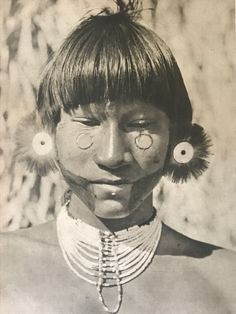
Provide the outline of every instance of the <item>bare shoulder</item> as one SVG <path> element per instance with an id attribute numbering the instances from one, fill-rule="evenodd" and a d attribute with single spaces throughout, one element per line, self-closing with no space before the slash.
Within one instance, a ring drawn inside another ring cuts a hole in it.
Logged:
<path id="1" fill-rule="evenodd" d="M 167 255 L 183 257 L 183 259 L 187 261 L 191 265 L 199 266 L 205 274 L 209 273 L 209 274 L 213 273 L 216 277 L 222 274 L 228 274 L 232 279 L 236 274 L 236 252 L 232 250 L 225 249 L 211 244 L 195 240 L 188 237 L 174 230 L 169 227 L 164 225 L 163 236 L 160 243 L 160 248 L 159 255 Z"/>
<path id="2" fill-rule="evenodd" d="M 55 244 L 56 237 L 54 235 L 56 226 L 55 225 L 55 221 L 54 221 L 46 223 L 40 225 L 25 229 L 21 229 L 16 231 L 10 232 L 6 232 L 0 233 L 0 249 L 2 249 L 4 245 L 9 245 L 11 246 L 15 244 L 16 245 L 20 242 L 22 243 L 21 244 L 25 242 L 30 243 L 42 243 L 44 242 L 46 244 L 51 245 Z"/>
<path id="3" fill-rule="evenodd" d="M 1 252 L 0 267 L 0 310 L 1 313 L 15 314 L 21 313 L 32 314 L 52 313 L 50 314 L 63 313 L 101 313 L 100 311 L 92 310 L 94 306 L 93 300 L 97 300 L 96 307 L 98 302 L 96 288 L 94 292 L 95 296 L 91 297 L 91 286 L 87 283 L 79 280 L 69 268 L 65 262 L 57 240 L 56 223 L 52 222 L 28 229 L 0 235 L 0 248 Z M 85 302 L 86 297 L 88 301 Z"/>
<path id="4" fill-rule="evenodd" d="M 59 250 L 56 240 L 55 223 L 51 222 L 27 229 L 22 229 L 14 232 L 4 233 L 0 234 L 0 253 L 1 257 L 0 262 L 0 289 L 1 291 L 0 306 L 4 313 L 16 313 L 16 306 L 17 308 L 17 313 L 38 313 L 38 307 L 36 295 L 42 290 L 40 287 L 40 283 L 46 280 L 50 272 L 53 274 L 55 262 L 59 255 Z"/>
<path id="5" fill-rule="evenodd" d="M 222 273 L 222 271 L 233 271 L 236 276 L 236 252 L 232 250 L 221 248 L 220 247 L 215 249 L 214 249 L 211 254 L 204 259 L 203 259 L 202 263 L 203 263 L 207 266 L 211 267 L 214 265 L 216 265 Z"/>
<path id="6" fill-rule="evenodd" d="M 8 232 L 0 234 L 0 253 L 1 257 L 0 272 L 4 272 L 4 271 L 7 266 L 8 270 L 12 265 L 12 263 L 19 268 L 22 262 L 22 266 L 27 267 L 30 262 L 32 262 L 32 259 L 41 258 L 45 253 L 47 251 L 53 252 L 52 248 L 57 248 L 58 246 L 56 236 L 55 225 L 54 221 L 49 223 L 43 224 L 35 227 L 26 229 L 22 229 L 12 232 Z"/>
<path id="7" fill-rule="evenodd" d="M 221 248 L 219 248 L 212 251 L 212 254 L 200 260 L 196 259 L 192 261 L 194 265 L 199 272 L 203 276 L 210 282 L 218 289 L 222 291 L 222 295 L 223 295 L 229 300 L 233 300 L 236 307 L 236 297 L 235 293 L 236 289 L 236 252 Z"/>
<path id="8" fill-rule="evenodd" d="M 53 254 L 54 250 L 57 246 L 56 240 L 54 235 L 55 233 L 55 224 L 51 222 L 27 229 L 22 229 L 12 232 L 2 233 L 0 236 L 0 250 L 1 260 L 0 264 L 1 286 L 4 285 L 4 287 L 12 282 L 16 283 L 18 278 L 19 280 L 23 273 L 24 274 L 32 272 L 32 266 L 34 265 L 35 269 L 40 269 L 40 265 L 44 258 L 46 252 L 46 256 Z"/>
<path id="9" fill-rule="evenodd" d="M 175 275 L 179 269 L 184 281 L 188 283 L 188 287 L 193 287 L 195 284 L 197 291 L 203 290 L 206 296 L 212 293 L 212 295 L 218 295 L 218 300 L 220 300 L 226 304 L 231 305 L 236 312 L 236 297 L 235 293 L 236 289 L 236 252 L 218 247 L 210 244 L 199 241 L 197 241 L 175 231 L 167 226 L 164 226 L 163 231 L 163 236 L 161 240 L 158 254 L 165 260 L 166 266 L 170 260 L 170 265 L 175 265 Z"/>

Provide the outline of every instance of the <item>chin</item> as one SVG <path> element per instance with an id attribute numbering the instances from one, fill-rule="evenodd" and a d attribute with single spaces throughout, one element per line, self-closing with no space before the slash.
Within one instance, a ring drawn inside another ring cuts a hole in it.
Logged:
<path id="1" fill-rule="evenodd" d="M 108 200 L 103 202 L 101 203 L 103 204 L 97 204 L 97 206 L 95 206 L 95 210 L 94 213 L 97 217 L 105 219 L 118 219 L 127 217 L 131 214 L 132 210 L 129 209 L 128 204 L 126 205 L 116 201 L 112 200 Z"/>

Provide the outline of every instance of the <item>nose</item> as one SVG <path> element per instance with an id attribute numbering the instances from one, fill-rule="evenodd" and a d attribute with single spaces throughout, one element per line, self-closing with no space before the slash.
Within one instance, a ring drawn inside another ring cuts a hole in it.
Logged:
<path id="1" fill-rule="evenodd" d="M 111 124 L 104 129 L 101 135 L 100 133 L 97 150 L 95 158 L 96 163 L 101 167 L 109 168 L 114 169 L 127 165 L 132 162 L 133 158 L 128 146 L 125 136 L 124 131 L 120 130 L 118 124 Z"/>

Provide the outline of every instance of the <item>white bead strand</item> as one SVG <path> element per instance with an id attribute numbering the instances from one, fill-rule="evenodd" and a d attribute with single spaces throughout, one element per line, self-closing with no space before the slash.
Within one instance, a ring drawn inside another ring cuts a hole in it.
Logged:
<path id="1" fill-rule="evenodd" d="M 105 311 L 112 314 L 118 313 L 122 302 L 122 285 L 134 279 L 142 273 L 150 264 L 155 254 L 160 238 L 162 225 L 156 214 L 152 221 L 141 226 L 133 226 L 127 229 L 115 232 L 103 231 L 89 225 L 78 219 L 73 218 L 68 212 L 69 200 L 63 207 L 57 218 L 57 230 L 59 243 L 65 260 L 69 268 L 80 278 L 97 287 L 98 295 Z M 113 310 L 109 309 L 102 294 L 103 287 L 113 287 L 117 286 L 118 294 L 117 304 Z"/>

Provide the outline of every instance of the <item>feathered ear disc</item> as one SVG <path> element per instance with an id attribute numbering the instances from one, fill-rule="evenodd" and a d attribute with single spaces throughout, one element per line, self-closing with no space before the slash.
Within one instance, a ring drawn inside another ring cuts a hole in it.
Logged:
<path id="1" fill-rule="evenodd" d="M 47 175 L 51 171 L 56 171 L 57 169 L 55 147 L 54 140 L 54 136 L 52 132 L 47 129 L 43 127 L 38 116 L 35 111 L 24 118 L 20 121 L 16 131 L 15 137 L 15 141 L 16 147 L 14 156 L 16 161 L 19 161 L 24 163 L 27 169 L 31 172 L 36 171 L 39 175 L 43 176 Z"/>
<path id="2" fill-rule="evenodd" d="M 193 145 L 186 141 L 185 141 L 178 143 L 174 148 L 173 153 L 173 157 L 176 162 L 180 164 L 185 164 L 191 161 L 194 156 L 194 150 Z"/>
<path id="3" fill-rule="evenodd" d="M 174 183 L 183 182 L 187 181 L 189 178 L 194 177 L 196 180 L 208 167 L 209 162 L 207 160 L 209 153 L 209 149 L 211 145 L 211 141 L 204 131 L 203 128 L 196 124 L 195 123 L 192 127 L 189 137 L 184 138 L 180 141 L 171 146 L 169 154 L 169 162 L 166 167 L 165 172 L 166 175 L 169 176 Z"/>

